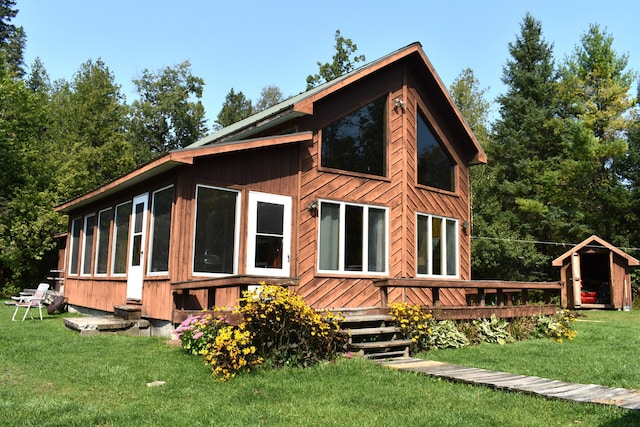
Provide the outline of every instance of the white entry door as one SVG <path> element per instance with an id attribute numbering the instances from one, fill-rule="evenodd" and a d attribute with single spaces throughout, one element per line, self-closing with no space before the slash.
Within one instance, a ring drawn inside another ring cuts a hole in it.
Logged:
<path id="1" fill-rule="evenodd" d="M 256 192 L 250 192 L 248 207 L 249 211 L 248 224 L 247 263 L 247 273 L 257 275 L 289 277 L 290 273 L 291 217 L 291 206 L 292 202 L 290 197 Z"/>
<path id="2" fill-rule="evenodd" d="M 130 226 L 129 254 L 128 258 L 127 299 L 142 300 L 142 291 L 144 271 L 144 254 L 146 246 L 146 233 L 148 193 L 144 193 L 134 198 L 133 203 Z"/>

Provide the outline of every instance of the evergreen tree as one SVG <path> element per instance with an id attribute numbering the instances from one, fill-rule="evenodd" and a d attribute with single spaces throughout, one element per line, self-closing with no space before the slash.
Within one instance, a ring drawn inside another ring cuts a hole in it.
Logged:
<path id="1" fill-rule="evenodd" d="M 17 16 L 18 11 L 15 7 L 16 3 L 14 0 L 0 0 L 0 49 L 4 54 L 9 72 L 20 79 L 24 74 L 23 52 L 26 40 L 26 36 L 22 27 L 17 27 L 9 22 Z"/>
<path id="2" fill-rule="evenodd" d="M 600 29 L 598 25 L 591 25 L 588 31 L 582 36 L 581 41 L 562 69 L 562 79 L 559 89 L 562 102 L 560 110 L 563 121 L 564 136 L 571 148 L 571 161 L 566 163 L 565 176 L 571 178 L 571 187 L 578 190 L 574 196 L 579 202 L 578 207 L 581 213 L 577 219 L 582 221 L 589 233 L 594 233 L 614 243 L 622 243 L 626 240 L 618 231 L 622 224 L 620 220 L 628 210 L 628 193 L 621 179 L 624 174 L 622 168 L 631 166 L 625 159 L 627 148 L 626 135 L 632 120 L 632 107 L 635 101 L 629 93 L 635 77 L 633 72 L 626 70 L 629 58 L 625 55 L 618 55 L 613 48 L 613 37 Z"/>
<path id="3" fill-rule="evenodd" d="M 487 182 L 489 194 L 497 195 L 489 212 L 494 211 L 501 224 L 494 224 L 498 231 L 508 233 L 513 241 L 545 241 L 561 239 L 565 230 L 570 227 L 571 218 L 555 200 L 559 197 L 557 189 L 561 176 L 559 172 L 561 160 L 566 156 L 566 146 L 556 133 L 553 123 L 557 110 L 556 84 L 557 76 L 552 53 L 553 47 L 543 39 L 541 23 L 527 13 L 521 26 L 521 32 L 514 43 L 509 44 L 510 59 L 504 67 L 502 80 L 507 86 L 507 93 L 498 97 L 499 115 L 486 151 L 490 160 L 491 180 Z M 502 256 L 507 257 L 502 263 L 512 265 L 511 271 L 503 271 L 509 278 L 537 279 L 546 277 L 551 273 L 550 262 L 555 253 L 549 253 L 546 247 L 520 242 L 518 251 L 501 250 Z M 494 219 L 486 218 L 488 225 Z"/>
<path id="4" fill-rule="evenodd" d="M 226 127 L 246 118 L 250 116 L 254 113 L 254 109 L 251 100 L 247 99 L 245 95 L 241 91 L 236 93 L 232 87 L 226 97 L 221 110 L 218 114 L 215 124 L 218 129 Z"/>

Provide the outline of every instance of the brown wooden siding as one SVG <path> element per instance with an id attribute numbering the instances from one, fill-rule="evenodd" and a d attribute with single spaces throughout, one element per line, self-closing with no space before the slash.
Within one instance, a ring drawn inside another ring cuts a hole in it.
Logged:
<path id="1" fill-rule="evenodd" d="M 392 67 L 386 71 L 388 79 L 376 79 L 373 85 L 365 81 L 351 92 L 340 94 L 349 103 L 341 102 L 339 108 L 321 103 L 314 106 L 312 129 L 320 129 L 345 114 L 383 95 L 387 97 L 387 176 L 383 178 L 336 173 L 319 169 L 321 132 L 314 133 L 313 145 L 303 154 L 300 198 L 302 207 L 307 206 L 312 200 L 325 199 L 385 206 L 389 208 L 389 277 L 415 277 L 415 270 L 416 213 L 420 212 L 454 218 L 461 224 L 469 219 L 468 193 L 468 172 L 465 160 L 454 151 L 460 148 L 446 140 L 446 144 L 458 165 L 456 172 L 456 189 L 454 193 L 435 190 L 416 185 L 417 170 L 415 123 L 419 106 L 427 110 L 427 105 L 418 98 L 429 96 L 422 90 L 401 84 L 407 75 L 401 67 Z M 299 229 L 299 273 L 301 280 L 298 292 L 313 306 L 325 308 L 375 306 L 380 304 L 379 294 L 372 284 L 373 278 L 329 277 L 316 277 L 318 218 L 303 209 L 299 212 L 302 225 Z M 431 291 L 425 289 L 391 290 L 389 299 L 405 295 L 407 300 L 419 304 L 431 304 Z M 460 230 L 460 278 L 470 278 L 469 239 Z M 455 289 L 441 292 L 441 302 L 450 305 L 465 305 L 465 292 Z M 397 97 L 405 102 L 405 109 L 394 109 L 394 101 Z M 449 135 L 436 123 L 441 138 L 446 139 Z M 426 111 L 427 119 L 436 120 Z"/>

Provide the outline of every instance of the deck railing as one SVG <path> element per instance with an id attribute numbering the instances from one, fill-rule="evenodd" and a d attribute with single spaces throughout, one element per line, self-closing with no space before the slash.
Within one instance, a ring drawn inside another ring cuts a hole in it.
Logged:
<path id="1" fill-rule="evenodd" d="M 249 286 L 256 286 L 262 283 L 274 284 L 286 287 L 297 286 L 300 279 L 293 277 L 276 277 L 244 275 L 229 276 L 192 280 L 172 283 L 171 287 L 174 297 L 174 306 L 173 323 L 180 323 L 189 316 L 196 313 L 202 313 L 202 309 L 195 310 L 187 308 L 187 302 L 189 299 L 189 292 L 196 290 L 207 290 L 207 309 L 216 305 L 215 295 L 217 289 L 233 288 L 237 288 L 237 297 L 241 296 L 243 291 L 248 289 Z"/>
<path id="2" fill-rule="evenodd" d="M 373 282 L 380 290 L 382 307 L 386 307 L 389 303 L 389 288 L 403 288 L 430 289 L 432 296 L 432 308 L 442 313 L 446 312 L 448 318 L 481 317 L 492 311 L 500 311 L 504 317 L 512 317 L 532 314 L 540 312 L 540 305 L 531 305 L 529 301 L 529 291 L 536 290 L 543 291 L 544 303 L 549 307 L 548 311 L 555 310 L 555 306 L 550 305 L 552 294 L 560 294 L 560 306 L 566 306 L 566 293 L 561 282 L 524 282 L 485 280 L 460 280 L 395 278 L 377 280 Z M 463 307 L 444 307 L 440 300 L 440 289 L 464 289 L 468 303 Z M 496 305 L 491 307 L 486 306 L 486 298 L 487 294 L 496 294 Z M 514 304 L 513 295 L 519 295 L 519 304 Z"/>

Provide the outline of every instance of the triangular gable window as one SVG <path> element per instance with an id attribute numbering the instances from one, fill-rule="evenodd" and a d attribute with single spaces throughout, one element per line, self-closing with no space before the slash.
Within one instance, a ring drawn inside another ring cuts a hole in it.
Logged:
<path id="1" fill-rule="evenodd" d="M 430 127 L 422 115 L 418 115 L 417 133 L 418 137 L 418 183 L 427 186 L 450 191 L 455 191 L 455 163 L 452 159 L 443 145 L 434 134 Z"/>

